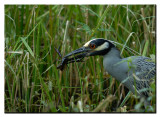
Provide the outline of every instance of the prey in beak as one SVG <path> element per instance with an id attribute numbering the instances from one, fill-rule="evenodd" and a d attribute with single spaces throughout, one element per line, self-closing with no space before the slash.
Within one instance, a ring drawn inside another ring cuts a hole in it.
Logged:
<path id="1" fill-rule="evenodd" d="M 89 49 L 85 48 L 86 47 L 82 47 L 80 48 L 75 50 L 66 55 L 62 58 L 61 62 L 57 67 L 57 69 L 63 70 L 65 66 L 66 65 L 70 63 L 78 62 L 82 62 L 83 58 L 87 56 L 88 54 Z"/>

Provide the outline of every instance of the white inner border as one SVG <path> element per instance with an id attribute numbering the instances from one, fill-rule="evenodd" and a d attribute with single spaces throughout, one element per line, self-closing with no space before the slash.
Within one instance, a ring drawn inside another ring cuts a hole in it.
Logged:
<path id="1" fill-rule="evenodd" d="M 160 9 L 160 0 L 0 0 L 0 20 L 1 18 L 0 24 L 1 28 L 0 29 L 0 51 L 0 64 L 1 68 L 0 72 L 1 80 L 0 84 L 1 88 L 0 93 L 0 98 L 1 102 L 0 107 L 0 113 L 1 117 L 6 116 L 14 116 L 18 117 L 24 116 L 22 117 L 29 116 L 37 116 L 42 117 L 46 116 L 49 117 L 58 116 L 71 117 L 80 116 L 78 117 L 85 116 L 94 116 L 96 117 L 98 115 L 96 114 L 56 114 L 36 114 L 32 115 L 24 114 L 23 115 L 19 114 L 4 114 L 4 5 L 7 4 L 41 4 L 45 5 L 56 4 L 96 4 L 106 5 L 109 4 L 113 5 L 118 4 L 127 4 L 131 5 L 144 4 L 156 4 L 157 6 L 157 19 L 156 17 L 157 29 L 156 35 L 157 41 L 157 80 L 157 114 L 144 114 L 146 115 L 138 114 L 120 114 L 122 115 L 116 114 L 101 114 L 98 116 L 104 116 L 104 117 L 108 116 L 110 117 L 117 116 L 121 116 L 125 117 L 132 116 L 132 117 L 137 116 L 143 116 L 147 117 L 154 116 L 160 117 L 160 77 L 159 73 L 160 73 L 159 65 L 160 61 L 160 51 L 159 53 L 160 47 L 160 31 L 159 33 L 160 27 L 159 29 L 160 23 L 160 13 L 159 15 Z"/>

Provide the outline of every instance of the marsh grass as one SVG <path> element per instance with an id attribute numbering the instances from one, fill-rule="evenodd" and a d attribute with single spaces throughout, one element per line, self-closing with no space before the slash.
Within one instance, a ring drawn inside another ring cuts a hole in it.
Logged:
<path id="1" fill-rule="evenodd" d="M 113 78 L 104 72 L 102 57 L 95 57 L 85 58 L 85 62 L 79 63 L 75 63 L 67 65 L 64 71 L 57 70 L 56 66 L 59 64 L 61 59 L 56 52 L 54 48 L 60 47 L 62 55 L 64 55 L 82 46 L 84 43 L 93 38 L 103 38 L 117 42 L 127 46 L 144 56 L 150 56 L 152 53 L 152 59 L 156 53 L 156 14 L 154 5 L 74 5 L 5 5 L 5 83 L 5 112 L 156 112 L 155 87 L 155 81 L 151 86 L 153 93 L 150 98 L 153 110 L 144 109 L 143 105 L 141 100 L 135 97 L 132 93 L 128 93 L 128 90 L 121 84 Z M 124 47 L 119 47 L 123 57 L 133 56 L 138 54 L 127 51 Z"/>

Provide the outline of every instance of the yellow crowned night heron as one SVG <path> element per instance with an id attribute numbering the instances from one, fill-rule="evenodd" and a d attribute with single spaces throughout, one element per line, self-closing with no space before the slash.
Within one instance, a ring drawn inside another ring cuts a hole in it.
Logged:
<path id="1" fill-rule="evenodd" d="M 65 63 L 66 64 L 74 62 L 78 62 L 81 61 L 84 57 L 89 56 L 94 56 L 98 55 L 103 56 L 103 65 L 106 71 L 117 80 L 124 84 L 127 88 L 135 94 L 135 93 L 141 96 L 141 97 L 145 97 L 148 96 L 148 90 L 145 89 L 149 88 L 149 87 L 151 79 L 154 78 L 154 77 L 156 73 L 155 69 L 155 65 L 151 60 L 150 58 L 142 56 L 132 56 L 125 58 L 121 58 L 120 53 L 120 52 L 115 46 L 112 42 L 104 39 L 95 39 L 88 41 L 84 46 L 78 49 L 73 51 L 65 56 L 62 60 L 62 62 L 58 67 L 58 68 L 63 69 Z M 71 58 L 70 57 L 70 56 L 75 56 Z"/>

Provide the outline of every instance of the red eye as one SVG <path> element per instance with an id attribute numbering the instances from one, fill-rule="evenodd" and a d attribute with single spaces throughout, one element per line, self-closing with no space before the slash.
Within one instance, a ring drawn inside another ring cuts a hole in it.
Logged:
<path id="1" fill-rule="evenodd" d="M 95 44 L 91 44 L 88 46 L 92 49 L 95 49 L 96 45 Z"/>

